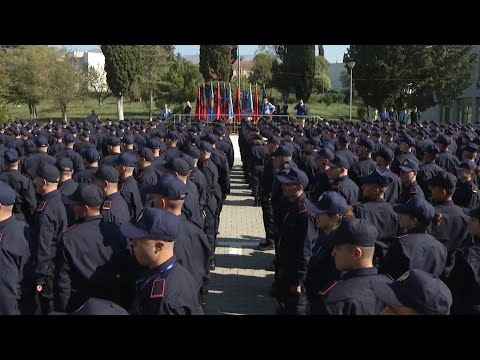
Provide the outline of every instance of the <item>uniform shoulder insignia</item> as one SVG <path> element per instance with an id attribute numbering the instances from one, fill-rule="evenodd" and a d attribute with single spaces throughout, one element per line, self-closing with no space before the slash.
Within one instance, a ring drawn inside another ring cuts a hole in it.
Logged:
<path id="1" fill-rule="evenodd" d="M 471 185 L 471 189 L 472 193 L 477 193 L 478 190 L 475 188 L 473 182 Z"/>
<path id="2" fill-rule="evenodd" d="M 323 296 L 325 295 L 335 287 L 337 283 L 337 281 L 333 281 L 335 282 L 329 284 L 325 289 L 319 292 L 319 295 Z"/>
<path id="3" fill-rule="evenodd" d="M 208 160 L 207 159 L 203 161 L 202 165 L 204 166 L 208 166 Z"/>
<path id="4" fill-rule="evenodd" d="M 305 203 L 300 203 L 298 206 L 298 213 L 303 213 L 307 212 L 307 207 Z"/>
<path id="5" fill-rule="evenodd" d="M 121 192 L 122 192 L 122 191 L 124 187 L 124 183 L 122 183 L 118 185 L 118 191 Z"/>
<path id="6" fill-rule="evenodd" d="M 59 186 L 61 187 L 58 187 L 58 191 L 62 191 L 63 190 L 63 186 Z"/>
<path id="7" fill-rule="evenodd" d="M 108 200 L 104 202 L 102 209 L 105 210 L 110 210 L 112 206 L 112 201 L 108 201 Z"/>
<path id="8" fill-rule="evenodd" d="M 417 192 L 417 190 L 415 186 L 413 184 L 411 187 L 410 185 L 409 193 L 412 194 L 416 194 Z"/>
<path id="9" fill-rule="evenodd" d="M 43 201 L 41 202 L 40 202 L 38 206 L 36 211 L 38 212 L 42 212 L 44 209 L 47 203 L 48 202 Z"/>
<path id="10" fill-rule="evenodd" d="M 399 235 L 395 237 L 398 239 L 403 238 L 408 236 L 408 234 L 402 234 L 404 235 Z"/>
<path id="11" fill-rule="evenodd" d="M 151 298 L 162 298 L 164 297 L 165 285 L 165 279 L 157 279 L 153 281 L 150 297 Z"/>
<path id="12" fill-rule="evenodd" d="M 387 277 L 393 281 L 395 281 L 395 279 L 391 276 L 389 274 L 385 274 Z"/>
<path id="13" fill-rule="evenodd" d="M 0 234 L 0 243 L 1 243 L 3 236 L 3 234 Z"/>
<path id="14" fill-rule="evenodd" d="M 143 170 L 142 171 L 141 170 L 137 176 L 137 179 L 142 178 L 143 174 Z"/>
<path id="15" fill-rule="evenodd" d="M 70 230 L 76 226 L 78 225 L 76 224 L 73 225 L 67 228 L 64 232 L 65 233 Z"/>

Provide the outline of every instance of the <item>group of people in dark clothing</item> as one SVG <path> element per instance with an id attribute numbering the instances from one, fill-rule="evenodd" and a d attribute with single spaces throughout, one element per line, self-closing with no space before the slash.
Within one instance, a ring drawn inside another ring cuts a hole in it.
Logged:
<path id="1" fill-rule="evenodd" d="M 244 120 L 238 137 L 244 172 L 252 191 L 255 206 L 261 206 L 266 234 L 265 242 L 259 244 L 258 250 L 275 250 L 275 275 L 271 293 L 279 303 L 278 312 L 282 314 L 330 314 L 337 315 L 372 314 L 478 314 L 480 310 L 480 240 L 480 197 L 477 184 L 480 179 L 480 123 L 470 124 L 398 121 L 385 116 L 380 120 L 348 121 L 344 119 L 314 122 L 307 119 L 296 124 L 289 120 L 276 123 L 265 117 L 254 124 Z"/>
<path id="2" fill-rule="evenodd" d="M 91 118 L 82 122 L 58 123 L 15 120 L 11 125 L 0 125 L 0 307 L 0 314 L 88 313 L 95 314 L 112 313 L 150 315 L 202 315 L 207 299 L 210 271 L 215 268 L 215 250 L 222 204 L 230 190 L 229 174 L 233 164 L 233 146 L 224 123 L 208 126 L 203 121 L 190 125 L 183 121 L 169 126 L 160 118 L 149 121 L 122 120 L 116 123 Z"/>

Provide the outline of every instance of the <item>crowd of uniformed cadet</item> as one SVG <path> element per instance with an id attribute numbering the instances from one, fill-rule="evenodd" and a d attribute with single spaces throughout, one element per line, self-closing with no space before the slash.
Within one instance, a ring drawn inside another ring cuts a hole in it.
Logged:
<path id="1" fill-rule="evenodd" d="M 259 250 L 275 249 L 275 276 L 271 291 L 278 301 L 280 314 L 480 314 L 480 194 L 476 185 L 480 179 L 480 123 L 470 124 L 419 122 L 408 123 L 386 118 L 374 121 L 365 120 L 354 122 L 343 120 L 313 122 L 308 120 L 272 122 L 271 117 L 263 117 L 255 125 L 244 119 L 238 136 L 244 172 L 251 188 L 255 206 L 261 206 L 266 234 L 266 241 L 259 244 Z"/>
<path id="2" fill-rule="evenodd" d="M 219 121 L 214 127 L 205 125 L 203 121 L 190 125 L 184 122 L 168 126 L 159 118 L 147 122 L 123 120 L 115 124 L 90 119 L 80 122 L 40 124 L 34 121 L 15 121 L 10 125 L 0 125 L 0 289 L 0 314 L 94 313 L 114 313 L 119 306 L 132 314 L 202 314 L 207 298 L 210 270 L 215 268 L 214 254 L 222 204 L 230 190 L 230 172 L 234 160 L 233 148 L 227 128 Z"/>

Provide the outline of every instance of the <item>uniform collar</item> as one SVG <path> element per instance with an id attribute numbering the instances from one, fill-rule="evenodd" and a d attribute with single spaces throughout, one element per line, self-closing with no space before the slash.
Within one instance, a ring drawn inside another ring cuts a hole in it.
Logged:
<path id="1" fill-rule="evenodd" d="M 167 268 L 173 263 L 176 262 L 177 259 L 175 255 L 173 255 L 173 256 L 163 263 L 150 271 L 155 273 L 163 271 Z"/>
<path id="2" fill-rule="evenodd" d="M 129 176 L 123 180 L 122 179 L 121 183 L 125 183 L 134 181 L 134 179 L 133 175 L 131 175 Z"/>
<path id="3" fill-rule="evenodd" d="M 84 223 L 97 220 L 101 220 L 104 218 L 100 215 L 96 215 L 98 216 L 93 216 L 85 218 L 82 219 L 78 221 L 78 224 L 83 223 Z"/>
<path id="4" fill-rule="evenodd" d="M 121 196 L 119 191 L 116 192 L 111 194 L 104 199 L 106 200 L 111 200 L 119 196 Z"/>
<path id="5" fill-rule="evenodd" d="M 341 280 L 346 280 L 355 277 L 366 276 L 373 275 L 377 275 L 378 273 L 377 268 L 375 267 L 372 267 L 368 268 L 364 268 L 353 270 L 346 272 L 342 275 Z"/>
<path id="6" fill-rule="evenodd" d="M 41 196 L 42 201 L 43 200 L 46 200 L 50 198 L 56 197 L 56 196 L 60 195 L 59 191 L 60 190 L 56 189 L 55 190 L 45 195 Z"/>

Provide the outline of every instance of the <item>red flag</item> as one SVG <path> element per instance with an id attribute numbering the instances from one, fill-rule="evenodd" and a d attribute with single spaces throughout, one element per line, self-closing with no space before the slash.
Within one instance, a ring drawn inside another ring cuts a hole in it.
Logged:
<path id="1" fill-rule="evenodd" d="M 197 86 L 197 92 L 196 103 L 195 114 L 194 118 L 197 122 L 200 118 L 200 109 L 201 105 L 200 92 L 200 86 Z"/>
<path id="2" fill-rule="evenodd" d="M 204 120 L 207 120 L 207 110 L 206 97 L 205 88 L 205 84 L 203 84 L 203 87 L 201 95 L 201 116 L 200 118 Z"/>
<path id="3" fill-rule="evenodd" d="M 217 83 L 217 97 L 216 102 L 217 100 L 216 111 L 216 120 L 219 120 L 221 117 L 222 110 L 221 105 L 220 86 L 219 83 Z"/>
<path id="4" fill-rule="evenodd" d="M 234 111 L 235 115 L 235 119 L 237 123 L 240 123 L 240 113 L 241 115 L 240 102 L 239 90 L 238 85 L 236 89 L 235 100 Z"/>
<path id="5" fill-rule="evenodd" d="M 258 94 L 257 83 L 255 86 L 255 90 L 253 96 L 253 105 L 254 119 L 254 123 L 256 123 L 258 119 Z"/>

